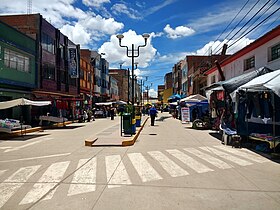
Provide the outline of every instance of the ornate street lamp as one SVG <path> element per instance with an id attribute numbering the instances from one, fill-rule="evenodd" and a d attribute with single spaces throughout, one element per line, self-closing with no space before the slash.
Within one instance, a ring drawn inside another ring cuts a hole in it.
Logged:
<path id="1" fill-rule="evenodd" d="M 127 53 L 127 57 L 131 58 L 132 60 L 132 81 L 134 77 L 134 64 L 135 66 L 134 59 L 135 57 L 139 57 L 139 51 L 140 47 L 145 47 L 147 45 L 147 41 L 150 36 L 149 34 L 143 34 L 142 37 L 144 38 L 145 44 L 143 45 L 139 45 L 135 50 L 135 46 L 133 43 L 130 50 L 128 46 L 123 46 L 121 43 L 121 42 L 124 37 L 122 34 L 120 34 L 116 36 L 119 40 L 119 46 L 125 48 L 126 48 Z M 134 82 L 132 82 L 132 106 L 133 104 L 132 116 L 134 119 Z"/>

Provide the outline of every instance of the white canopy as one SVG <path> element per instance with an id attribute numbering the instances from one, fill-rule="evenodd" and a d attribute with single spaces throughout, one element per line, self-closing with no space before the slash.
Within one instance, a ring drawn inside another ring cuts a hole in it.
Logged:
<path id="1" fill-rule="evenodd" d="M 194 94 L 196 95 L 191 95 L 187 97 L 180 100 L 180 102 L 200 102 L 204 100 L 207 100 L 207 98 L 199 94 Z"/>
<path id="2" fill-rule="evenodd" d="M 237 90 L 257 91 L 271 90 L 277 95 L 280 97 L 280 70 L 276 70 L 276 71 L 271 72 L 258 77 L 243 85 L 238 88 Z"/>
<path id="3" fill-rule="evenodd" d="M 21 98 L 17 99 L 8 101 L 0 102 L 0 109 L 5 109 L 10 108 L 15 106 L 26 105 L 43 106 L 52 104 L 51 103 L 51 101 L 32 101 L 24 98 Z"/>
<path id="4" fill-rule="evenodd" d="M 101 106 L 109 106 L 113 104 L 113 102 L 98 102 L 100 103 L 95 103 L 96 105 Z"/>

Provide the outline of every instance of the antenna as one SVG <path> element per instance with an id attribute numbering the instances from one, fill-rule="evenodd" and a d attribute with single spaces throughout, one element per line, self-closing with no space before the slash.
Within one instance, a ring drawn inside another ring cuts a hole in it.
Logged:
<path id="1" fill-rule="evenodd" d="M 27 14 L 31 14 L 32 12 L 32 0 L 27 0 Z"/>

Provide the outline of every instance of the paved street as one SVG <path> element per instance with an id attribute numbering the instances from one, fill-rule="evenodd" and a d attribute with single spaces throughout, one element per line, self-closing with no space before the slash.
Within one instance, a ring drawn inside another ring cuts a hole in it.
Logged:
<path id="1" fill-rule="evenodd" d="M 78 209 L 118 209 L 122 210 L 127 209 L 266 209 L 280 209 L 280 164 L 246 149 L 237 149 L 222 145 L 216 137 L 216 132 L 212 131 L 192 130 L 188 124 L 182 124 L 167 113 L 159 113 L 155 126 L 150 126 L 150 119 L 146 124 L 134 145 L 129 147 L 84 147 L 84 140 L 93 136 L 106 132 L 110 133 L 119 128 L 120 119 L 101 119 L 88 123 L 77 123 L 69 125 L 65 128 L 58 128 L 30 134 L 10 140 L 0 140 L 0 209 Z"/>

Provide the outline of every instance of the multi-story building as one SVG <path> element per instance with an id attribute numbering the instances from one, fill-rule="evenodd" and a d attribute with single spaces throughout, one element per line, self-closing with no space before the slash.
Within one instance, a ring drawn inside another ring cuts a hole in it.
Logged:
<path id="1" fill-rule="evenodd" d="M 185 68 L 187 72 L 187 78 L 188 76 L 187 82 L 188 86 L 187 95 L 199 94 L 204 95 L 203 87 L 207 87 L 207 78 L 204 73 L 210 68 L 215 65 L 215 61 L 219 62 L 223 60 L 228 57 L 230 56 L 228 55 L 213 55 L 207 56 L 194 55 L 190 56 L 186 56 L 185 60 L 186 60 L 185 64 Z"/>
<path id="2" fill-rule="evenodd" d="M 7 101 L 23 97 L 23 98 L 32 99 L 32 91 L 36 86 L 36 67 L 35 63 L 36 53 L 36 45 L 35 40 L 17 30 L 10 26 L 2 22 L 0 22 L 0 67 L 1 72 L 0 77 L 0 102 Z M 30 106 L 25 106 L 21 107 L 15 107 L 11 109 L 6 109 L 0 110 L 0 118 L 4 119 L 7 118 L 20 119 L 20 115 L 23 115 L 24 121 L 30 124 L 31 122 L 31 113 Z"/>
<path id="3" fill-rule="evenodd" d="M 101 67 L 101 101 L 106 101 L 110 100 L 110 88 L 109 81 L 110 83 L 109 76 L 109 64 L 107 60 L 103 58 L 102 57 L 100 61 Z"/>
<path id="4" fill-rule="evenodd" d="M 158 85 L 158 101 L 161 101 L 162 103 L 163 99 L 163 94 L 165 89 L 165 85 Z"/>
<path id="5" fill-rule="evenodd" d="M 44 99 L 54 101 L 51 111 L 52 115 L 66 116 L 69 117 L 70 115 L 75 116 L 75 114 L 71 111 L 74 110 L 76 105 L 75 100 L 79 95 L 79 59 L 80 55 L 79 52 L 79 45 L 75 44 L 47 21 L 39 14 L 33 14 L 29 15 L 10 15 L 0 16 L 0 20 L 13 27 L 34 39 L 36 44 L 36 54 L 35 59 L 36 67 L 36 87 L 32 92 L 34 99 Z M 34 111 L 34 115 L 42 114 Z"/>
<path id="6" fill-rule="evenodd" d="M 226 80 L 243 74 L 252 71 L 256 70 L 262 67 L 266 67 L 272 70 L 276 70 L 280 69 L 280 26 L 278 26 L 253 42 L 221 62 L 220 65 Z M 216 66 L 214 66 L 206 72 L 207 78 L 207 85 L 209 86 L 213 83 L 220 81 L 220 76 L 218 70 Z"/>
<path id="7" fill-rule="evenodd" d="M 182 94 L 182 61 L 179 61 L 178 63 L 173 66 L 172 71 L 172 79 L 173 93 L 176 94 Z"/>
<path id="8" fill-rule="evenodd" d="M 128 73 L 129 75 L 129 71 L 126 69 L 109 69 L 109 75 L 112 77 L 117 80 L 118 90 L 119 96 L 119 100 L 125 101 L 128 102 L 130 98 L 131 101 L 131 84 L 131 78 L 129 78 Z"/>
<path id="9" fill-rule="evenodd" d="M 93 77 L 94 79 L 94 69 L 89 60 L 85 59 L 82 56 L 80 59 L 80 95 L 82 95 L 83 103 L 84 108 L 92 108 L 93 98 L 93 94 L 94 82 Z"/>
<path id="10" fill-rule="evenodd" d="M 165 84 L 163 85 L 165 85 L 165 89 L 173 88 L 172 79 L 172 72 L 168 72 L 170 73 L 165 74 L 164 81 Z"/>
<path id="11" fill-rule="evenodd" d="M 91 64 L 94 69 L 93 86 L 92 94 L 93 98 L 93 103 L 106 101 L 110 99 L 109 74 L 109 70 L 108 72 L 109 67 L 109 63 L 103 58 L 102 57 L 103 53 L 99 54 L 97 51 L 93 51 L 86 49 L 81 49 L 81 57 Z"/>
<path id="12" fill-rule="evenodd" d="M 173 94 L 173 87 L 172 72 L 168 72 L 170 73 L 165 74 L 164 81 L 164 85 L 165 87 L 163 95 L 163 103 L 167 103 L 168 102 L 168 98 Z"/>
<path id="13" fill-rule="evenodd" d="M 119 100 L 118 85 L 118 81 L 112 76 L 110 76 L 110 100 L 113 101 L 117 101 Z"/>

